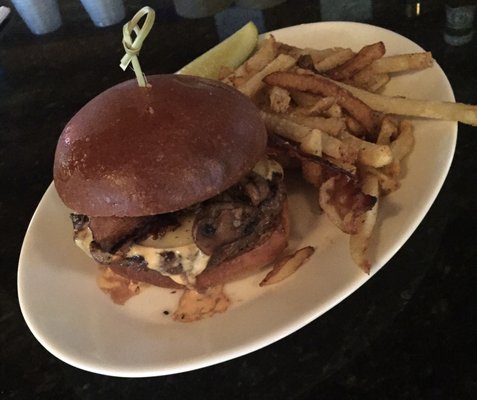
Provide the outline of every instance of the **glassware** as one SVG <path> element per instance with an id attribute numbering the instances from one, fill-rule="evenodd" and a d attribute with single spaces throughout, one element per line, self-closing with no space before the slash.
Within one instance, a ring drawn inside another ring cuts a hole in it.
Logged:
<path id="1" fill-rule="evenodd" d="M 52 32 L 56 30 L 61 26 L 62 22 L 57 1 L 55 0 L 12 0 L 13 5 L 33 34 L 40 35 Z"/>
<path id="2" fill-rule="evenodd" d="M 456 46 L 464 45 L 472 40 L 474 33 L 473 25 L 477 3 L 476 1 L 462 0 L 447 0 L 446 5 L 446 26 L 444 32 L 444 38 L 445 42 L 451 45 Z"/>
<path id="3" fill-rule="evenodd" d="M 124 19 L 125 15 L 125 10 L 123 0 L 80 0 L 89 15 L 95 26 L 100 27 L 106 27 L 117 23 Z"/>

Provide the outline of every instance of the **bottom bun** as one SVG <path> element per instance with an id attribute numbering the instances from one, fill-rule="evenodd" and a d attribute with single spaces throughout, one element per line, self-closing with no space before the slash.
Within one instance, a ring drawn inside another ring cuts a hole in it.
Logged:
<path id="1" fill-rule="evenodd" d="M 214 286 L 241 279 L 251 275 L 272 262 L 284 251 L 288 244 L 289 228 L 289 221 L 287 204 L 285 202 L 281 215 L 280 221 L 277 227 L 267 239 L 251 250 L 232 259 L 224 262 L 212 268 L 204 270 L 201 274 L 196 277 L 195 289 L 202 290 Z M 113 272 L 124 277 L 134 281 L 148 283 L 156 286 L 175 289 L 184 288 L 184 285 L 178 284 L 170 278 L 163 275 L 159 272 L 148 268 L 146 263 L 136 263 L 127 267 L 111 264 L 109 266 Z"/>

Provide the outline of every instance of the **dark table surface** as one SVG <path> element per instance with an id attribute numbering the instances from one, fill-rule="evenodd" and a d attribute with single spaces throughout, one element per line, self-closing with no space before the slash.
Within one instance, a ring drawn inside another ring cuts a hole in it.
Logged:
<path id="1" fill-rule="evenodd" d="M 52 180 L 52 165 L 55 146 L 63 127 L 77 109 L 99 92 L 127 78 L 117 65 L 123 51 L 120 41 L 121 25 L 104 28 L 95 28 L 78 1 L 61 0 L 63 24 L 58 31 L 42 36 L 33 36 L 15 12 L 0 29 L 0 221 L 2 277 L 0 284 L 0 399 L 58 398 L 79 399 L 106 398 L 206 398 L 295 399 L 312 398 L 351 399 L 369 398 L 392 399 L 469 399 L 477 397 L 477 245 L 475 204 L 477 176 L 477 128 L 460 126 L 454 162 L 443 188 L 428 214 L 410 239 L 389 263 L 360 289 L 326 314 L 290 336 L 254 353 L 217 365 L 190 372 L 154 378 L 134 379 L 106 377 L 76 369 L 53 357 L 36 340 L 27 327 L 20 311 L 17 295 L 17 265 L 22 241 L 30 219 L 42 195 Z M 152 0 L 147 4 L 157 9 L 158 18 L 141 60 L 146 74 L 173 72 L 215 44 L 233 28 L 252 17 L 262 31 L 326 19 L 344 19 L 366 22 L 398 32 L 431 51 L 449 78 L 458 101 L 477 104 L 477 40 L 457 48 L 443 42 L 445 14 L 443 2 L 429 0 L 421 3 L 420 16 L 406 17 L 404 1 L 321 1 L 289 1 L 261 12 L 231 8 L 214 18 L 186 19 L 178 16 L 168 1 Z M 138 0 L 127 0 L 128 17 L 146 3 Z"/>

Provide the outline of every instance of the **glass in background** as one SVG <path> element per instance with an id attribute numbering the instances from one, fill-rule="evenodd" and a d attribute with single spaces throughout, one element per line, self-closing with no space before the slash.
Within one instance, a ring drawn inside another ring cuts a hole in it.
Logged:
<path id="1" fill-rule="evenodd" d="M 12 3 L 17 11 L 32 33 L 40 35 L 52 32 L 56 30 L 61 26 L 62 22 L 61 16 L 59 10 L 58 4 L 56 0 L 12 0 Z"/>
<path id="2" fill-rule="evenodd" d="M 320 0 L 321 21 L 367 21 L 372 19 L 372 0 Z"/>
<path id="3" fill-rule="evenodd" d="M 446 0 L 446 24 L 444 32 L 444 38 L 445 42 L 451 45 L 456 46 L 467 44 L 473 39 L 474 33 L 474 21 L 477 4 L 477 0 Z"/>
<path id="4" fill-rule="evenodd" d="M 113 25 L 123 20 L 125 16 L 125 10 L 123 0 L 80 0 L 83 6 L 87 12 L 96 27 L 105 27 Z"/>

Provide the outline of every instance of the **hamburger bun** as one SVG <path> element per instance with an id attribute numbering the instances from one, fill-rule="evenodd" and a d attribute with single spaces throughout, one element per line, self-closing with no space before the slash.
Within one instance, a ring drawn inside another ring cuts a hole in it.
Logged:
<path id="1" fill-rule="evenodd" d="M 252 169 L 265 152 L 267 137 L 266 129 L 253 103 L 238 91 L 220 82 L 183 75 L 156 75 L 148 77 L 150 87 L 139 88 L 135 80 L 126 81 L 103 92 L 84 106 L 65 127 L 58 141 L 54 165 L 54 181 L 58 194 L 65 204 L 75 212 L 91 216 L 144 216 L 176 211 L 215 196 L 237 182 Z"/>

